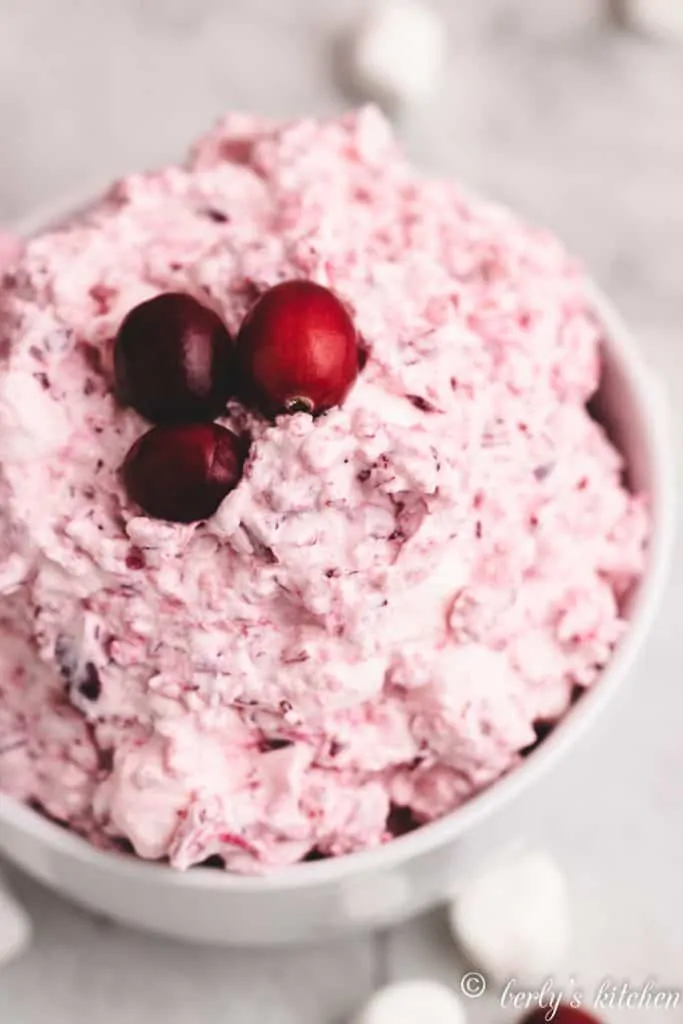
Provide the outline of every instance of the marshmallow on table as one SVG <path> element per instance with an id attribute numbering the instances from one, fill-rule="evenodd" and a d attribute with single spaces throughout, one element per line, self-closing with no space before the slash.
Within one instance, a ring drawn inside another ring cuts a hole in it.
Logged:
<path id="1" fill-rule="evenodd" d="M 445 50 L 445 33 L 441 21 L 433 10 L 418 0 L 371 0 L 354 29 L 349 42 L 348 67 L 354 90 L 366 98 L 382 102 L 405 104 L 428 98 L 435 90 Z"/>
<path id="2" fill-rule="evenodd" d="M 561 968 L 568 944 L 570 925 L 567 888 L 562 872 L 550 856 L 541 851 L 525 851 L 494 865 L 466 883 L 453 900 L 449 913 L 451 929 L 456 940 L 465 954 L 489 979 L 503 983 L 511 977 L 531 983 L 541 981 Z"/>
<path id="3" fill-rule="evenodd" d="M 683 40 L 683 0 L 610 0 L 610 5 L 619 22 L 630 28 L 663 40 L 672 39 Z"/>
<path id="4" fill-rule="evenodd" d="M 423 979 L 396 982 L 388 985 L 375 992 L 354 1019 L 353 1024 L 465 1024 L 465 1013 L 461 1002 L 452 990 L 439 982 Z"/>
<path id="5" fill-rule="evenodd" d="M 0 968 L 24 951 L 29 943 L 32 930 L 30 920 L 24 910 L 20 906 L 0 879 Z"/>

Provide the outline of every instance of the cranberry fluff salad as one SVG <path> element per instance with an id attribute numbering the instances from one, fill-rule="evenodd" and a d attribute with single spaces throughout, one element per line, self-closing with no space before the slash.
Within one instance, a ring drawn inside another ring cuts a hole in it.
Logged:
<path id="1" fill-rule="evenodd" d="M 600 673 L 626 626 L 619 607 L 643 568 L 648 522 L 646 497 L 627 491 L 621 457 L 587 407 L 601 376 L 601 329 L 588 306 L 583 275 L 555 239 L 450 183 L 423 179 L 405 162 L 382 115 L 368 107 L 337 120 L 279 123 L 233 114 L 198 142 L 185 164 L 125 178 L 78 216 L 28 242 L 1 282 L 0 317 L 0 789 L 106 849 L 126 851 L 183 869 L 203 862 L 243 874 L 369 848 L 452 811 L 514 767 Z"/>

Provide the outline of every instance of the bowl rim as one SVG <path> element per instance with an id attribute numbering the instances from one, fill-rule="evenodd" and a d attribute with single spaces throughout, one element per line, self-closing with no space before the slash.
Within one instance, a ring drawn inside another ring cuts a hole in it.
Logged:
<path id="1" fill-rule="evenodd" d="M 98 849 L 87 840 L 42 816 L 39 812 L 0 792 L 0 820 L 54 853 L 118 877 L 165 888 L 237 893 L 272 893 L 277 891 L 310 888 L 341 881 L 359 873 L 366 874 L 395 868 L 412 859 L 449 844 L 506 805 L 560 759 L 601 712 L 616 691 L 652 623 L 668 573 L 675 523 L 675 472 L 666 395 L 639 350 L 636 341 L 612 303 L 595 283 L 586 277 L 585 288 L 590 305 L 604 331 L 604 343 L 623 374 L 640 414 L 651 482 L 650 493 L 651 529 L 646 567 L 632 605 L 628 627 L 596 684 L 572 707 L 538 748 L 507 774 L 455 810 L 381 846 L 314 862 L 300 862 L 271 870 L 266 875 L 241 875 L 197 866 L 183 873 L 161 864 Z M 84 207 L 84 197 L 99 194 L 95 187 L 22 220 L 15 228 L 24 237 Z"/>

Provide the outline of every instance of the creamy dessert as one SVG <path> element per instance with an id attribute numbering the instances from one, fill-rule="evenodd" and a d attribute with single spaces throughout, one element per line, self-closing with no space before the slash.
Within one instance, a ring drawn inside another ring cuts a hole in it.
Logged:
<path id="1" fill-rule="evenodd" d="M 588 305 L 581 271 L 553 238 L 451 183 L 420 178 L 404 160 L 382 117 L 372 107 L 337 120 L 279 124 L 233 114 L 197 143 L 186 164 L 125 178 L 81 214 L 27 242 L 0 290 L 0 788 L 100 845 L 184 868 L 205 862 L 243 873 L 377 846 L 398 833 L 446 814 L 512 769 L 583 688 L 593 685 L 624 629 L 623 599 L 643 569 L 647 524 L 646 499 L 624 486 L 622 457 L 586 408 L 601 378 L 601 330 Z"/>

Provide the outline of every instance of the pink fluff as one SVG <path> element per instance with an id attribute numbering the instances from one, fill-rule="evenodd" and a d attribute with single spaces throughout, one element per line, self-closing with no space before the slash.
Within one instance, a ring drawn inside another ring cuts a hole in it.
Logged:
<path id="1" fill-rule="evenodd" d="M 599 380 L 601 332 L 587 305 L 581 271 L 553 238 L 451 183 L 419 178 L 405 162 L 380 114 L 367 108 L 336 121 L 275 124 L 233 114 L 197 143 L 188 164 L 128 177 L 64 228 L 33 238 L 3 280 L 0 309 L 0 787 L 108 848 L 125 838 L 139 855 L 184 868 L 218 854 L 230 871 L 253 872 L 301 860 L 309 853 L 336 855 L 386 842 L 392 807 L 407 807 L 421 823 L 444 815 L 518 764 L 538 722 L 554 722 L 568 709 L 575 688 L 593 684 L 624 630 L 619 598 L 642 571 L 647 530 L 646 500 L 624 489 L 621 457 L 585 409 Z M 146 518 L 128 501 L 117 472 L 145 423 L 112 396 L 111 339 L 133 305 L 164 290 L 185 290 L 215 309 L 233 332 L 258 293 L 279 281 L 302 276 L 331 287 L 350 305 L 370 358 L 344 406 L 315 421 L 302 414 L 268 423 L 232 403 L 223 423 L 250 429 L 253 441 L 243 480 L 206 524 L 175 525 Z"/>

